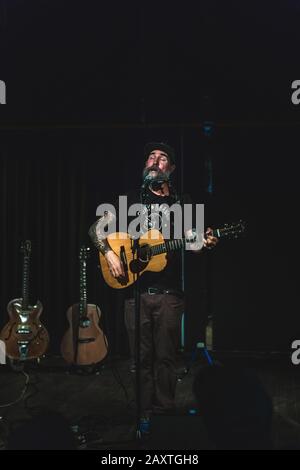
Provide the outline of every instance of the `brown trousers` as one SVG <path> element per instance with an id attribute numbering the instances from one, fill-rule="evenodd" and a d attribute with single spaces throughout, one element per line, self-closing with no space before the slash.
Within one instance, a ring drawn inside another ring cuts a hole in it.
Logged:
<path id="1" fill-rule="evenodd" d="M 165 294 L 155 294 L 141 293 L 140 317 L 141 339 L 140 349 L 141 367 L 141 408 L 143 413 L 169 413 L 173 411 L 175 407 L 175 391 L 177 378 L 176 373 L 176 357 L 180 343 L 181 319 L 184 307 L 184 303 L 183 299 L 175 295 Z M 128 333 L 131 352 L 134 358 L 135 324 L 135 306 L 134 299 L 129 299 L 125 301 L 125 322 Z"/>

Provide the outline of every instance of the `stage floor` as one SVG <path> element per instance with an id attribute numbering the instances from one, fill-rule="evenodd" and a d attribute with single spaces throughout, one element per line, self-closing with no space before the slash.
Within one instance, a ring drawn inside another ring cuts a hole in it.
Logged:
<path id="1" fill-rule="evenodd" d="M 5 449 L 9 433 L 27 420 L 46 409 L 51 409 L 59 412 L 68 420 L 77 439 L 79 449 L 138 449 L 141 445 L 136 436 L 135 375 L 130 369 L 130 360 L 122 358 L 109 358 L 97 370 L 90 373 L 76 373 L 68 368 L 60 357 L 46 357 L 39 363 L 26 364 L 23 371 L 12 370 L 8 365 L 0 367 L 0 417 L 0 448 Z M 255 369 L 273 400 L 274 409 L 273 432 L 274 449 L 296 447 L 300 448 L 300 367 L 292 365 L 288 354 L 255 354 L 224 352 L 213 352 L 212 357 L 221 363 L 240 365 L 251 369 Z M 198 368 L 206 365 L 205 358 L 200 353 L 191 361 L 189 354 L 182 358 L 182 367 L 179 371 L 179 377 L 176 393 L 176 400 L 178 411 L 178 419 L 194 419 L 189 414 L 190 410 L 196 408 L 192 390 L 193 379 Z M 175 425 L 174 417 L 164 417 L 163 425 L 170 429 Z M 189 371 L 184 373 L 185 366 L 190 366 Z M 205 444 L 201 443 L 199 449 L 205 448 Z M 161 448 L 165 448 L 161 441 Z"/>

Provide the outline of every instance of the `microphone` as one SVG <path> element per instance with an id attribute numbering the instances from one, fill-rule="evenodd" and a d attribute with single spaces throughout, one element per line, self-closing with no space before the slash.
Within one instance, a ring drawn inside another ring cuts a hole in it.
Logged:
<path id="1" fill-rule="evenodd" d="M 153 177 L 151 177 L 149 173 L 144 177 L 143 182 L 141 188 L 144 189 L 150 185 L 151 181 L 153 181 Z"/>
<path id="2" fill-rule="evenodd" d="M 149 184 L 153 190 L 156 191 L 161 189 L 163 184 L 169 181 L 168 178 L 162 178 L 153 180 L 153 182 Z"/>
<path id="3" fill-rule="evenodd" d="M 144 189 L 149 186 L 155 191 L 160 189 L 162 185 L 166 182 L 170 183 L 169 182 L 169 176 L 166 174 L 160 174 L 156 176 L 151 175 L 151 169 L 144 177 L 142 185 L 142 189 Z"/>

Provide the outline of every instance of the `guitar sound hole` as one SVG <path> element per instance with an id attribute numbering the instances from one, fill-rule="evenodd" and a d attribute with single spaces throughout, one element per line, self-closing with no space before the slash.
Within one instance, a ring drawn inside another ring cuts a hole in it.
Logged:
<path id="1" fill-rule="evenodd" d="M 88 328 L 90 326 L 91 322 L 88 317 L 84 317 L 80 319 L 80 327 L 83 328 Z"/>
<path id="2" fill-rule="evenodd" d="M 149 245 L 145 244 L 146 245 L 142 245 L 139 250 L 139 259 L 140 261 L 145 263 L 149 262 L 151 256 L 150 247 Z"/>

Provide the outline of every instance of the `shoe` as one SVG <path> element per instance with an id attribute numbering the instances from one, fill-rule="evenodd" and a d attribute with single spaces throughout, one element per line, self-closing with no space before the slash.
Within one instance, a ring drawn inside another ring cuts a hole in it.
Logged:
<path id="1" fill-rule="evenodd" d="M 136 365 L 134 361 L 133 364 L 132 362 L 129 369 L 131 373 L 135 373 L 136 371 Z"/>

